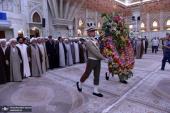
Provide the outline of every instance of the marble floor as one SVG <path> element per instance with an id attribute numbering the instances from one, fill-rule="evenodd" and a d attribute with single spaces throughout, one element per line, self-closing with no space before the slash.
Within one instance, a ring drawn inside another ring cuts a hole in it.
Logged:
<path id="1" fill-rule="evenodd" d="M 80 78 L 85 68 L 85 64 L 78 64 L 70 67 L 59 69 L 51 70 L 41 77 L 37 78 L 30 78 L 26 79 L 22 82 L 16 83 L 11 83 L 0 85 L 0 106 L 8 105 L 9 106 L 32 106 L 32 113 L 170 113 L 170 65 L 167 63 L 165 71 L 161 71 L 160 69 L 162 57 L 162 52 L 155 54 L 150 53 L 144 56 L 143 59 L 137 59 L 135 65 L 134 71 L 134 76 L 128 80 L 128 85 L 120 84 L 117 76 L 111 77 L 109 81 L 105 81 L 105 73 L 107 70 L 107 64 L 102 61 L 102 66 L 100 82 L 100 91 L 104 94 L 104 98 L 99 98 L 92 95 L 93 87 L 93 75 L 91 75 L 87 81 L 83 85 L 83 92 L 79 93 L 76 88 L 76 83 Z"/>

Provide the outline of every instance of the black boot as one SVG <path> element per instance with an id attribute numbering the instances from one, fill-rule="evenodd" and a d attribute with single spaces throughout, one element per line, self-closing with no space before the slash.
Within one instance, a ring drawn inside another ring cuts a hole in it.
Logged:
<path id="1" fill-rule="evenodd" d="M 129 83 L 125 80 L 120 80 L 120 82 L 124 84 L 128 84 Z"/>
<path id="2" fill-rule="evenodd" d="M 166 69 L 162 68 L 160 69 L 163 71 Z"/>
<path id="3" fill-rule="evenodd" d="M 108 80 L 109 80 L 109 77 L 107 71 L 105 74 L 105 79 Z"/>
<path id="4" fill-rule="evenodd" d="M 79 82 L 76 83 L 77 89 L 79 92 L 82 92 L 82 88 L 79 87 Z"/>
<path id="5" fill-rule="evenodd" d="M 94 93 L 93 91 L 93 95 L 94 95 L 98 97 L 103 97 L 103 94 L 99 93 Z"/>

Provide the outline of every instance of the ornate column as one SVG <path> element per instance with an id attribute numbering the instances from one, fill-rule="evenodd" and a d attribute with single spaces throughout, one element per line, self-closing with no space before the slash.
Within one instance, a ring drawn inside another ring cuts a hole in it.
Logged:
<path id="1" fill-rule="evenodd" d="M 137 34 L 140 32 L 140 17 L 141 19 L 140 15 L 141 17 L 140 11 L 140 7 L 137 7 L 131 10 L 133 10 L 132 13 L 133 17 L 134 15 L 134 20 L 133 23 L 134 21 L 133 27 L 134 25 L 134 29 Z"/>
<path id="2" fill-rule="evenodd" d="M 60 18 L 63 18 L 63 0 L 60 0 Z"/>
<path id="3" fill-rule="evenodd" d="M 21 26 L 23 27 L 18 29 L 20 30 L 21 28 L 24 32 L 24 35 L 27 36 L 28 36 L 30 35 L 29 30 L 29 23 L 28 25 L 29 21 L 29 18 L 27 17 L 31 17 L 29 15 L 29 11 L 28 0 L 21 0 L 21 5 L 22 3 L 21 8 L 21 12 L 23 16 L 24 14 L 23 18 L 24 22 L 24 26 Z M 13 31 L 17 33 L 15 34 L 18 34 L 18 31 Z"/>
<path id="4" fill-rule="evenodd" d="M 48 1 L 50 8 L 51 13 L 53 17 L 55 17 L 54 8 L 52 1 L 53 0 L 48 0 Z"/>
<path id="5" fill-rule="evenodd" d="M 43 0 L 43 12 L 45 20 L 45 28 L 43 28 L 43 36 L 45 37 L 49 35 L 49 22 L 48 13 L 48 9 L 47 0 Z"/>
<path id="6" fill-rule="evenodd" d="M 87 8 L 85 9 L 86 11 L 85 10 L 86 20 L 89 16 L 88 15 L 88 9 Z"/>
<path id="7" fill-rule="evenodd" d="M 78 20 L 79 19 L 75 18 L 75 33 L 74 31 L 75 35 L 78 35 L 77 31 L 78 29 Z"/>
<path id="8" fill-rule="evenodd" d="M 68 17 L 69 20 L 71 20 L 71 18 L 74 13 L 74 12 L 78 6 L 79 3 L 77 2 L 76 1 L 72 7 L 71 7 Z"/>
<path id="9" fill-rule="evenodd" d="M 58 2 L 56 0 L 52 0 L 52 2 L 55 9 L 56 7 L 56 10 L 54 10 L 55 17 L 59 17 L 58 10 L 59 9 L 58 6 Z"/>
<path id="10" fill-rule="evenodd" d="M 68 15 L 70 4 L 70 0 L 66 3 L 66 5 L 64 15 L 64 19 L 65 19 L 69 18 L 67 17 Z"/>
<path id="11" fill-rule="evenodd" d="M 68 25 L 68 29 L 69 29 L 68 35 L 72 37 L 73 35 L 73 25 Z"/>
<path id="12" fill-rule="evenodd" d="M 75 17 L 77 13 L 81 8 L 85 1 L 86 0 L 82 0 L 81 3 L 79 3 L 77 7 L 75 9 L 71 17 L 71 19 L 72 21 Z"/>
<path id="13" fill-rule="evenodd" d="M 95 15 L 95 20 L 96 26 L 97 28 L 98 20 L 98 12 L 96 10 Z"/>
<path id="14" fill-rule="evenodd" d="M 164 29 L 164 22 L 163 13 L 164 12 L 160 11 L 160 19 L 159 17 L 160 22 L 159 20 L 160 31 L 163 31 Z"/>
<path id="15" fill-rule="evenodd" d="M 146 28 L 147 32 L 150 32 L 150 14 L 148 13 L 146 13 Z"/>

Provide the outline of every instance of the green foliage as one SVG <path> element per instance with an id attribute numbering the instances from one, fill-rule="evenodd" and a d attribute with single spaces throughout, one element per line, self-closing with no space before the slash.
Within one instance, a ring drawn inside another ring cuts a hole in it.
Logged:
<path id="1" fill-rule="evenodd" d="M 114 16 L 111 14 L 102 14 L 103 22 L 102 30 L 105 34 L 106 38 L 108 36 L 112 36 L 114 42 L 116 42 L 117 49 L 120 49 L 125 46 L 126 42 L 126 38 L 128 38 L 129 30 L 127 26 L 125 24 L 124 19 L 117 14 L 114 15 Z"/>

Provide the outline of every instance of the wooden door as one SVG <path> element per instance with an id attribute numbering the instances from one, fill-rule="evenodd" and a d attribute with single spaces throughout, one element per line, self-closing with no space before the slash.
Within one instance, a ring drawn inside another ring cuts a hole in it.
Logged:
<path id="1" fill-rule="evenodd" d="M 5 31 L 0 31 L 0 39 L 1 39 L 5 38 Z"/>

